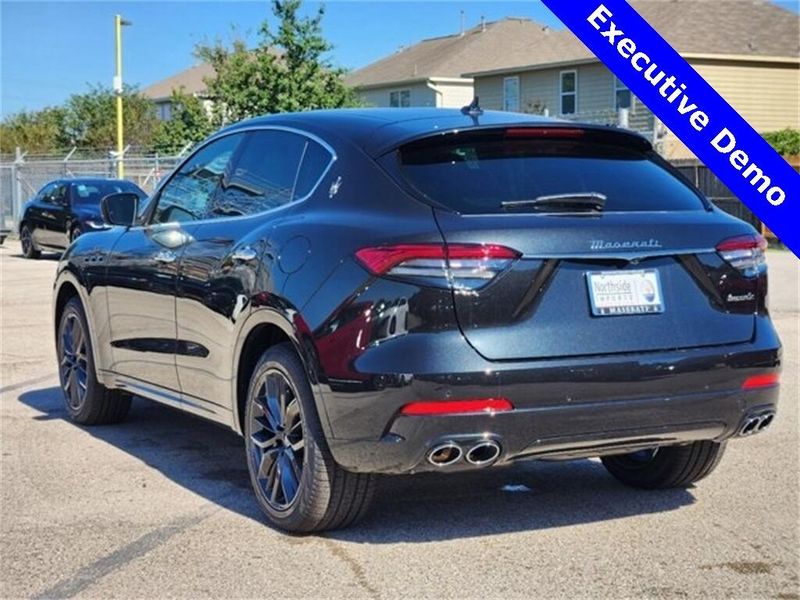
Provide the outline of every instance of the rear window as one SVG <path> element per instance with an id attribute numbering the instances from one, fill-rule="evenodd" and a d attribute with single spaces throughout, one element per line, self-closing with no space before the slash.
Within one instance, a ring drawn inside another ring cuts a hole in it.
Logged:
<path id="1" fill-rule="evenodd" d="M 76 202 L 83 204 L 99 204 L 100 200 L 104 197 L 111 194 L 124 192 L 129 193 L 134 193 L 143 199 L 145 196 L 141 189 L 131 183 L 123 181 L 100 181 L 91 183 L 81 183 L 73 184 L 73 197 Z"/>
<path id="2" fill-rule="evenodd" d="M 597 193 L 606 196 L 604 211 L 677 211 L 704 210 L 705 206 L 697 192 L 679 178 L 651 151 L 589 139 L 509 137 L 501 134 L 460 139 L 457 135 L 446 141 L 441 138 L 424 140 L 407 145 L 399 150 L 399 167 L 402 177 L 428 200 L 461 213 L 474 214 L 500 213 L 510 211 L 502 206 L 503 202 L 531 200 L 544 196 Z"/>

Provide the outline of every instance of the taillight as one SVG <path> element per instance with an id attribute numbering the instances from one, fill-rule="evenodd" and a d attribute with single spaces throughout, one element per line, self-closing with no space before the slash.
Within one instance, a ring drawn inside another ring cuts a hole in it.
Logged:
<path id="1" fill-rule="evenodd" d="M 766 254 L 767 242 L 763 236 L 756 234 L 733 237 L 723 241 L 717 245 L 716 249 L 722 258 L 746 276 L 758 275 L 766 270 Z"/>
<path id="2" fill-rule="evenodd" d="M 521 255 L 517 251 L 503 246 L 491 244 L 401 244 L 399 245 L 364 248 L 356 251 L 356 257 L 367 270 L 376 275 L 410 279 L 414 279 L 424 284 L 440 287 L 453 287 L 459 289 L 477 289 L 485 285 L 510 266 Z"/>
<path id="3" fill-rule="evenodd" d="M 401 414 L 408 416 L 444 415 L 465 414 L 504 412 L 513 410 L 513 405 L 505 398 L 483 398 L 481 399 L 449 400 L 413 402 L 405 405 L 400 410 Z"/>
<path id="4" fill-rule="evenodd" d="M 742 384 L 742 389 L 748 390 L 772 387 L 779 385 L 779 373 L 768 373 L 748 377 Z"/>

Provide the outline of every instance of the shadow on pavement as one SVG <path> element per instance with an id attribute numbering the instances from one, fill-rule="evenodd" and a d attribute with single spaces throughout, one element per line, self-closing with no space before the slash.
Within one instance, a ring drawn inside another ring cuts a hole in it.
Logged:
<path id="1" fill-rule="evenodd" d="M 424 474 L 381 478 L 374 506 L 365 520 L 349 530 L 325 534 L 332 539 L 375 544 L 400 542 L 413 543 L 561 527 L 673 510 L 694 503 L 694 497 L 686 490 L 643 491 L 625 488 L 609 475 L 598 461 L 583 460 L 568 462 L 524 462 L 505 467 L 458 474 Z M 118 425 L 84 428 L 88 433 L 137 458 L 183 487 L 241 515 L 264 522 L 252 496 L 241 437 L 227 429 L 153 402 L 135 399 L 128 421 Z M 39 420 L 66 419 L 59 387 L 51 387 L 21 394 L 20 401 L 43 414 L 33 417 Z"/>

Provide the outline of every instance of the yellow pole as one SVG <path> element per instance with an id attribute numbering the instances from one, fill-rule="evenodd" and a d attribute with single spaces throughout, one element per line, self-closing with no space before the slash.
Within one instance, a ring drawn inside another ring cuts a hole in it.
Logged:
<path id="1" fill-rule="evenodd" d="M 116 95 L 116 127 L 117 149 L 117 175 L 121 180 L 124 176 L 124 168 L 123 155 L 124 143 L 122 83 L 122 25 L 123 23 L 121 15 L 117 14 L 115 18 L 116 60 L 116 73 L 114 83 L 114 87 Z"/>

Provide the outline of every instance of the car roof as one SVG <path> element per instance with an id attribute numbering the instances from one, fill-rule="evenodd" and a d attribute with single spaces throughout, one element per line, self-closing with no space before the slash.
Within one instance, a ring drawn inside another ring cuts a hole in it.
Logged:
<path id="1" fill-rule="evenodd" d="M 257 127 L 280 126 L 293 127 L 318 135 L 324 139 L 334 136 L 351 140 L 373 156 L 378 156 L 409 141 L 437 133 L 496 127 L 521 126 L 576 127 L 598 129 L 610 129 L 606 126 L 583 124 L 540 116 L 487 110 L 473 116 L 458 109 L 428 108 L 360 108 L 356 109 L 336 109 L 276 114 L 249 119 L 227 128 L 224 132 Z M 630 136 L 641 137 L 631 131 Z"/>
<path id="2" fill-rule="evenodd" d="M 114 179 L 94 177 L 76 177 L 74 178 L 69 178 L 60 180 L 58 182 L 76 184 L 91 184 L 114 183 L 123 183 L 135 185 L 135 183 L 128 180 Z"/>

